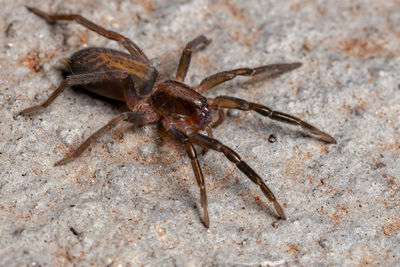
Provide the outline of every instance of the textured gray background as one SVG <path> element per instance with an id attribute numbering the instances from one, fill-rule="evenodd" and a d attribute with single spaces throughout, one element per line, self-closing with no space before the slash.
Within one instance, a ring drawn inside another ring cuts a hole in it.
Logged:
<path id="1" fill-rule="evenodd" d="M 374 1 L 316 1 L 271 1 L 261 0 L 239 1 L 101 1 L 46 1 L 0 0 L 0 23 L 0 266 L 26 265 L 39 266 L 71 265 L 156 266 L 237 265 L 241 266 L 320 265 L 378 265 L 393 266 L 400 261 L 400 163 L 400 80 L 400 2 L 396 0 Z M 274 79 L 237 79 L 208 92 L 207 96 L 227 94 L 258 102 L 300 117 L 333 135 L 338 140 L 338 145 L 327 145 L 305 135 L 300 129 L 269 120 L 253 113 L 233 112 L 214 133 L 219 139 L 233 148 L 262 176 L 284 205 L 289 220 L 279 222 L 271 205 L 251 182 L 220 154 L 211 152 L 200 158 L 207 181 L 211 227 L 208 232 L 201 223 L 198 209 L 199 191 L 183 147 L 160 133 L 154 125 L 134 130 L 128 123 L 123 123 L 95 144 L 77 160 L 61 167 L 52 167 L 54 163 L 119 112 L 117 107 L 68 88 L 47 110 L 28 117 L 13 117 L 18 111 L 43 101 L 62 80 L 58 67 L 61 60 L 82 47 L 104 46 L 122 49 L 118 44 L 94 34 L 74 23 L 62 23 L 52 27 L 23 8 L 29 3 L 49 12 L 79 13 L 107 28 L 120 32 L 136 41 L 151 59 L 157 57 L 166 73 L 171 74 L 175 71 L 180 51 L 188 41 L 201 33 L 214 40 L 206 49 L 194 55 L 187 82 L 194 85 L 209 74 L 236 67 L 255 66 L 276 62 L 303 62 L 302 68 Z M 270 144 L 267 139 L 270 134 L 277 135 L 277 142 Z M 71 227 L 79 234 L 74 236 Z"/>

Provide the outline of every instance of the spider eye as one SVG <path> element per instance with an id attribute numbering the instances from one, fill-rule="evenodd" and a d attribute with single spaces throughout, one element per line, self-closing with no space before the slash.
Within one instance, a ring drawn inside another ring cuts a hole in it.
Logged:
<path id="1" fill-rule="evenodd" d="M 197 103 L 196 103 L 198 107 L 202 109 L 203 108 L 205 107 L 207 103 L 207 99 L 203 97 L 199 98 L 201 99 L 198 99 Z"/>

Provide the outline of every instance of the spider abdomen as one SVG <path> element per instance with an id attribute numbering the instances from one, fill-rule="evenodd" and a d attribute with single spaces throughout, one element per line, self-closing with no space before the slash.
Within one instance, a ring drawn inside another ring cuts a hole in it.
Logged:
<path id="1" fill-rule="evenodd" d="M 97 72 L 116 71 L 127 72 L 135 87 L 136 95 L 140 98 L 146 97 L 151 93 L 157 73 L 155 69 L 147 62 L 132 55 L 115 50 L 106 48 L 99 48 L 94 47 L 81 50 L 72 55 L 69 61 L 69 71 L 73 74 L 80 74 Z M 117 100 L 124 101 L 124 97 L 123 90 L 128 86 L 121 81 L 113 80 L 83 86 L 84 88 L 102 96 Z"/>

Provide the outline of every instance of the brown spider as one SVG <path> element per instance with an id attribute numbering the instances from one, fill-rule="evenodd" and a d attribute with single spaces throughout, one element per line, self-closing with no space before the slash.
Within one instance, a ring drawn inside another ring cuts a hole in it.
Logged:
<path id="1" fill-rule="evenodd" d="M 201 35 L 187 44 L 182 53 L 177 71 L 175 80 L 169 80 L 156 84 L 158 73 L 141 49 L 133 42 L 127 38 L 115 32 L 109 31 L 99 26 L 79 15 L 63 14 L 49 14 L 32 7 L 27 7 L 27 9 L 50 23 L 60 20 L 66 20 L 75 21 L 85 27 L 109 39 L 117 41 L 127 49 L 130 54 L 106 48 L 89 48 L 81 50 L 72 55 L 69 61 L 69 67 L 70 73 L 59 86 L 43 104 L 25 109 L 18 114 L 26 114 L 46 107 L 67 87 L 77 85 L 83 85 L 85 89 L 108 98 L 124 102 L 131 111 L 122 113 L 117 116 L 93 134 L 74 151 L 54 165 L 62 165 L 76 158 L 93 142 L 121 121 L 127 121 L 139 126 L 147 124 L 160 122 L 165 129 L 173 134 L 175 138 L 184 144 L 200 189 L 201 204 L 203 209 L 204 223 L 205 227 L 209 228 L 209 218 L 207 207 L 206 191 L 203 174 L 198 161 L 194 145 L 198 145 L 205 150 L 209 149 L 221 152 L 232 162 L 249 178 L 258 185 L 267 198 L 272 202 L 281 219 L 286 219 L 285 213 L 272 192 L 260 177 L 236 152 L 213 137 L 211 128 L 220 125 L 224 118 L 224 108 L 237 109 L 245 111 L 254 111 L 271 119 L 300 126 L 307 131 L 322 140 L 329 143 L 336 143 L 334 138 L 311 125 L 293 116 L 278 111 L 274 111 L 265 106 L 230 96 L 220 96 L 213 98 L 206 98 L 200 94 L 237 76 L 252 76 L 261 73 L 275 75 L 290 71 L 301 66 L 301 63 L 267 65 L 254 68 L 243 68 L 217 73 L 202 80 L 198 86 L 191 87 L 183 83 L 189 67 L 192 52 L 198 48 L 205 47 L 210 41 Z M 207 135 L 201 134 L 200 131 L 205 131 Z M 214 110 L 217 116 L 213 120 Z"/>

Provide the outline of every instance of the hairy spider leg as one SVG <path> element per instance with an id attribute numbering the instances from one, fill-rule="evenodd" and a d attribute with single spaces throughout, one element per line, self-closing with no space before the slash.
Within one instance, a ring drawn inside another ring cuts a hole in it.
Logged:
<path id="1" fill-rule="evenodd" d="M 61 20 L 74 21 L 91 30 L 107 38 L 118 42 L 129 51 L 130 54 L 149 62 L 148 58 L 146 56 L 140 48 L 132 41 L 126 37 L 118 33 L 104 29 L 104 28 L 81 16 L 76 14 L 49 14 L 38 9 L 33 7 L 25 6 L 29 11 L 44 19 L 49 23 L 52 23 L 56 21 Z"/>
<path id="2" fill-rule="evenodd" d="M 209 228 L 210 223 L 208 210 L 207 209 L 207 198 L 204 177 L 198 160 L 196 151 L 193 145 L 189 140 L 189 137 L 181 131 L 174 127 L 172 127 L 169 129 L 176 139 L 183 143 L 185 146 L 186 151 L 191 161 L 192 168 L 196 178 L 198 185 L 200 189 L 200 193 L 201 205 L 203 209 L 203 214 L 204 218 L 203 222 L 206 228 Z"/>
<path id="3" fill-rule="evenodd" d="M 43 104 L 35 106 L 25 109 L 18 113 L 18 115 L 23 115 L 45 108 L 54 101 L 57 96 L 66 88 L 70 86 L 78 85 L 82 85 L 112 80 L 122 80 L 129 79 L 129 75 L 127 72 L 118 70 L 111 70 L 107 71 L 89 73 L 72 75 L 65 78 L 59 86 L 50 96 Z M 126 99 L 127 103 L 129 103 L 129 99 Z M 128 96 L 128 94 L 125 95 Z"/>
<path id="4" fill-rule="evenodd" d="M 73 160 L 83 153 L 84 150 L 93 142 L 110 130 L 120 122 L 123 121 L 127 121 L 132 123 L 137 126 L 140 126 L 145 124 L 150 123 L 148 118 L 145 113 L 139 112 L 124 112 L 115 117 L 109 122 L 104 126 L 98 130 L 94 133 L 88 138 L 76 149 L 64 158 L 53 165 L 56 166 L 63 165 Z"/>
<path id="5" fill-rule="evenodd" d="M 184 49 L 183 49 L 179 63 L 176 75 L 176 81 L 178 81 L 183 82 L 185 78 L 188 71 L 191 59 L 192 52 L 198 48 L 205 48 L 211 41 L 204 36 L 200 35 L 188 43 Z"/>
<path id="6" fill-rule="evenodd" d="M 207 198 L 205 185 L 204 178 L 199 162 L 197 158 L 197 154 L 195 150 L 193 145 L 189 142 L 185 142 L 185 145 L 186 151 L 191 161 L 192 168 L 196 178 L 200 191 L 201 205 L 203 209 L 204 222 L 205 228 L 209 228 L 210 223 L 209 216 L 207 208 Z"/>
<path id="7" fill-rule="evenodd" d="M 308 132 L 316 136 L 327 143 L 331 143 L 335 144 L 336 140 L 328 134 L 320 130 L 306 122 L 298 118 L 288 114 L 277 111 L 272 110 L 265 106 L 255 103 L 249 102 L 245 100 L 233 97 L 227 96 L 217 96 L 219 97 L 207 100 L 211 103 L 219 106 L 224 108 L 228 108 L 237 109 L 245 111 L 254 111 L 262 115 L 271 119 L 290 124 L 299 126 Z"/>
<path id="8" fill-rule="evenodd" d="M 272 192 L 260 177 L 247 163 L 243 161 L 237 153 L 233 150 L 216 139 L 197 133 L 193 133 L 188 136 L 190 142 L 204 148 L 206 148 L 221 152 L 225 155 L 226 158 L 236 165 L 238 169 L 254 182 L 254 183 L 258 185 L 266 197 L 273 203 L 274 207 L 279 215 L 281 219 L 287 219 L 283 209 Z"/>
<path id="9" fill-rule="evenodd" d="M 302 64 L 298 62 L 294 63 L 286 64 L 288 63 L 266 65 L 254 68 L 242 68 L 226 71 L 220 72 L 207 77 L 201 81 L 199 85 L 195 87 L 195 90 L 200 93 L 202 93 L 220 84 L 233 79 L 238 76 L 252 76 L 263 73 L 268 75 L 273 76 L 285 73 L 295 69 L 301 66 Z"/>

